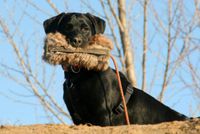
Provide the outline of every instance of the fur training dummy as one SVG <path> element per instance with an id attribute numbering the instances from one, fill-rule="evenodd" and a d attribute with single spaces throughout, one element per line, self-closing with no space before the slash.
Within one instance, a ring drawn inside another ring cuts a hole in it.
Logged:
<path id="1" fill-rule="evenodd" d="M 74 47 L 67 42 L 67 37 L 58 32 L 54 33 L 48 33 L 45 39 L 43 59 L 47 62 L 54 65 L 59 65 L 57 64 L 64 65 L 69 65 L 83 67 L 89 70 L 93 70 L 102 71 L 106 70 L 108 67 L 109 58 L 110 52 L 113 48 L 113 46 L 112 41 L 108 39 L 108 38 L 101 34 L 98 34 L 92 37 L 91 38 L 87 45 L 84 46 L 86 47 Z"/>

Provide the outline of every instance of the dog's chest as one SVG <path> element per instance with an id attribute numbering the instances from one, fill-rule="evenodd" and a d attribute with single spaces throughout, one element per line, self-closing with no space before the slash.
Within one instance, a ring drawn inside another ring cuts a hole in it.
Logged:
<path id="1" fill-rule="evenodd" d="M 105 105 L 105 89 L 104 83 L 98 73 L 96 73 L 92 72 L 94 73 L 81 74 L 81 76 L 72 76 L 77 78 L 75 79 L 77 80 L 72 79 L 72 81 L 71 82 L 69 77 L 69 82 L 67 87 L 63 87 L 68 89 L 63 90 L 65 91 L 64 98 L 66 97 L 68 101 L 66 102 L 68 106 L 69 104 L 73 106 L 74 111 L 78 111 L 81 116 L 83 116 L 93 113 L 97 112 L 99 109 L 100 108 L 105 107 L 102 105 Z"/>

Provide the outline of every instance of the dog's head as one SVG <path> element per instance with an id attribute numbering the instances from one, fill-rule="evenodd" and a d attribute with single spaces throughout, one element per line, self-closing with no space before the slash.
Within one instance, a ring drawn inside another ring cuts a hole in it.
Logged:
<path id="1" fill-rule="evenodd" d="M 82 47 L 87 44 L 89 40 L 91 37 L 92 36 L 96 34 L 103 33 L 105 29 L 105 22 L 104 20 L 100 18 L 95 16 L 88 13 L 85 14 L 81 13 L 62 13 L 58 15 L 49 19 L 48 19 L 43 23 L 46 34 L 54 32 L 59 32 L 67 37 L 67 42 L 71 44 L 74 47 Z"/>

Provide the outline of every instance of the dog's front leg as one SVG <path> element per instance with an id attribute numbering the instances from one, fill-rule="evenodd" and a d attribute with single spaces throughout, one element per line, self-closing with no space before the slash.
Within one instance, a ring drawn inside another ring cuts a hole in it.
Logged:
<path id="1" fill-rule="evenodd" d="M 83 124 L 84 122 L 80 116 L 76 111 L 75 107 L 73 105 L 72 97 L 70 93 L 70 89 L 68 87 L 68 81 L 66 80 L 63 85 L 64 92 L 63 97 L 65 103 L 70 114 L 75 125 Z"/>

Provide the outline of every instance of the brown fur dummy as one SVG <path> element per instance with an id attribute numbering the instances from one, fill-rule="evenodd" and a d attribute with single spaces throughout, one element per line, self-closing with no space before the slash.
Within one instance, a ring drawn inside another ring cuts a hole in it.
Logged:
<path id="1" fill-rule="evenodd" d="M 63 65 L 69 65 L 83 67 L 89 70 L 93 70 L 102 71 L 107 69 L 108 68 L 109 54 L 113 47 L 111 40 L 100 34 L 96 35 L 91 38 L 89 42 L 84 48 L 80 47 L 76 48 L 66 42 L 67 38 L 63 35 L 57 32 L 58 33 L 51 33 L 47 34 L 45 41 L 44 48 L 44 52 L 43 59 L 47 62 L 54 65 L 60 64 Z"/>

